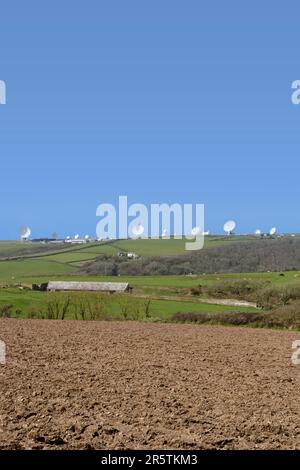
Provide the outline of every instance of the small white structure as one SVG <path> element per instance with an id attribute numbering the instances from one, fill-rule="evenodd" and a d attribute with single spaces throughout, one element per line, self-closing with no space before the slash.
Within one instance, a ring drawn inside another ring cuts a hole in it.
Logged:
<path id="1" fill-rule="evenodd" d="M 133 252 L 128 252 L 127 254 L 127 258 L 130 259 L 138 259 L 139 257 L 139 255 Z"/>
<path id="2" fill-rule="evenodd" d="M 86 239 L 82 239 L 78 237 L 79 238 L 72 238 L 68 237 L 65 239 L 65 243 L 74 244 L 83 244 L 87 243 L 87 240 Z"/>

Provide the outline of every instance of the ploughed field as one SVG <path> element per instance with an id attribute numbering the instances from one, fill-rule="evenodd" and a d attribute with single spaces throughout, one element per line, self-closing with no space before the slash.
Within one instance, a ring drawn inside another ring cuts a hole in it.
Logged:
<path id="1" fill-rule="evenodd" d="M 3 318 L 0 322 L 0 338 L 7 345 L 7 363 L 0 368 L 0 449 L 236 449 L 300 449 L 300 367 L 291 364 L 292 342 L 300 337 L 300 333 L 281 331 L 157 323 L 100 321 L 96 322 L 32 320 Z"/>

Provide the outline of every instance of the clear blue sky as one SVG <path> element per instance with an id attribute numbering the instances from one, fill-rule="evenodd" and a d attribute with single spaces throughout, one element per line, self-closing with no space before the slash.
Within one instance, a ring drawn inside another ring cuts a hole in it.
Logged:
<path id="1" fill-rule="evenodd" d="M 226 218 L 236 218 L 239 232 L 251 231 L 259 227 L 266 231 L 274 224 L 282 231 L 300 231 L 299 203 L 300 199 L 300 106 L 291 105 L 291 82 L 300 78 L 300 2 L 168 0 L 145 0 L 23 1 L 11 0 L 0 4 L 0 79 L 7 83 L 7 106 L 0 106 L 0 154 L 1 158 L 0 213 L 0 238 L 16 238 L 18 226 L 29 223 L 35 236 L 49 235 L 56 230 L 61 236 L 78 232 L 94 234 L 97 220 L 95 214 L 97 205 L 103 202 L 115 203 L 119 194 L 128 194 L 129 202 L 152 203 L 164 202 L 205 203 L 206 228 L 219 232 Z"/>

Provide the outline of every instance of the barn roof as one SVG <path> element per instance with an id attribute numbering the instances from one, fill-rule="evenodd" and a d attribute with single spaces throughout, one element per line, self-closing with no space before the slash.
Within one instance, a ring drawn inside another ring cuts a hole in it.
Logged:
<path id="1" fill-rule="evenodd" d="M 68 291 L 95 291 L 118 292 L 122 292 L 126 291 L 129 287 L 129 283 L 113 282 L 91 282 L 69 281 L 50 281 L 47 286 L 47 290 Z"/>

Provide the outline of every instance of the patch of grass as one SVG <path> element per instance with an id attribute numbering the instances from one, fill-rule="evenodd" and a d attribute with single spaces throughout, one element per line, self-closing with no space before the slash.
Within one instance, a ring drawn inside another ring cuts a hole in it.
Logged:
<path id="1" fill-rule="evenodd" d="M 12 313 L 12 305 L 7 304 L 4 304 L 0 305 L 0 318 L 6 317 L 10 317 Z"/>
<path id="2" fill-rule="evenodd" d="M 0 280 L 8 282 L 21 282 L 27 278 L 33 278 L 35 279 L 44 276 L 56 276 L 62 274 L 66 274 L 74 271 L 77 269 L 70 266 L 54 261 L 50 261 L 42 259 L 31 260 L 23 259 L 25 260 L 11 261 L 4 261 L 0 262 Z"/>
<path id="3" fill-rule="evenodd" d="M 96 310 L 103 312 L 108 316 L 113 318 L 118 317 L 126 317 L 126 311 L 129 318 L 135 317 L 136 319 L 140 316 L 160 318 L 164 320 L 168 319 L 179 310 L 189 312 L 205 312 L 216 313 L 222 311 L 230 311 L 234 307 L 201 303 L 190 301 L 142 298 L 127 294 L 118 295 L 100 294 L 92 292 L 82 293 L 75 292 L 65 293 L 47 293 L 15 288 L 0 289 L 0 305 L 10 304 L 14 315 L 16 311 L 22 312 L 22 316 L 27 316 L 31 312 L 42 312 L 45 307 L 53 298 L 56 302 L 59 297 L 63 301 L 67 296 L 70 300 L 70 306 L 65 314 L 65 318 L 81 318 L 80 308 L 90 305 L 90 307 L 95 312 L 93 315 L 89 309 L 89 316 L 96 318 Z M 253 308 L 243 307 L 242 311 L 253 311 Z M 43 316 L 47 319 L 47 314 Z M 136 312 L 140 311 L 141 315 Z"/>

